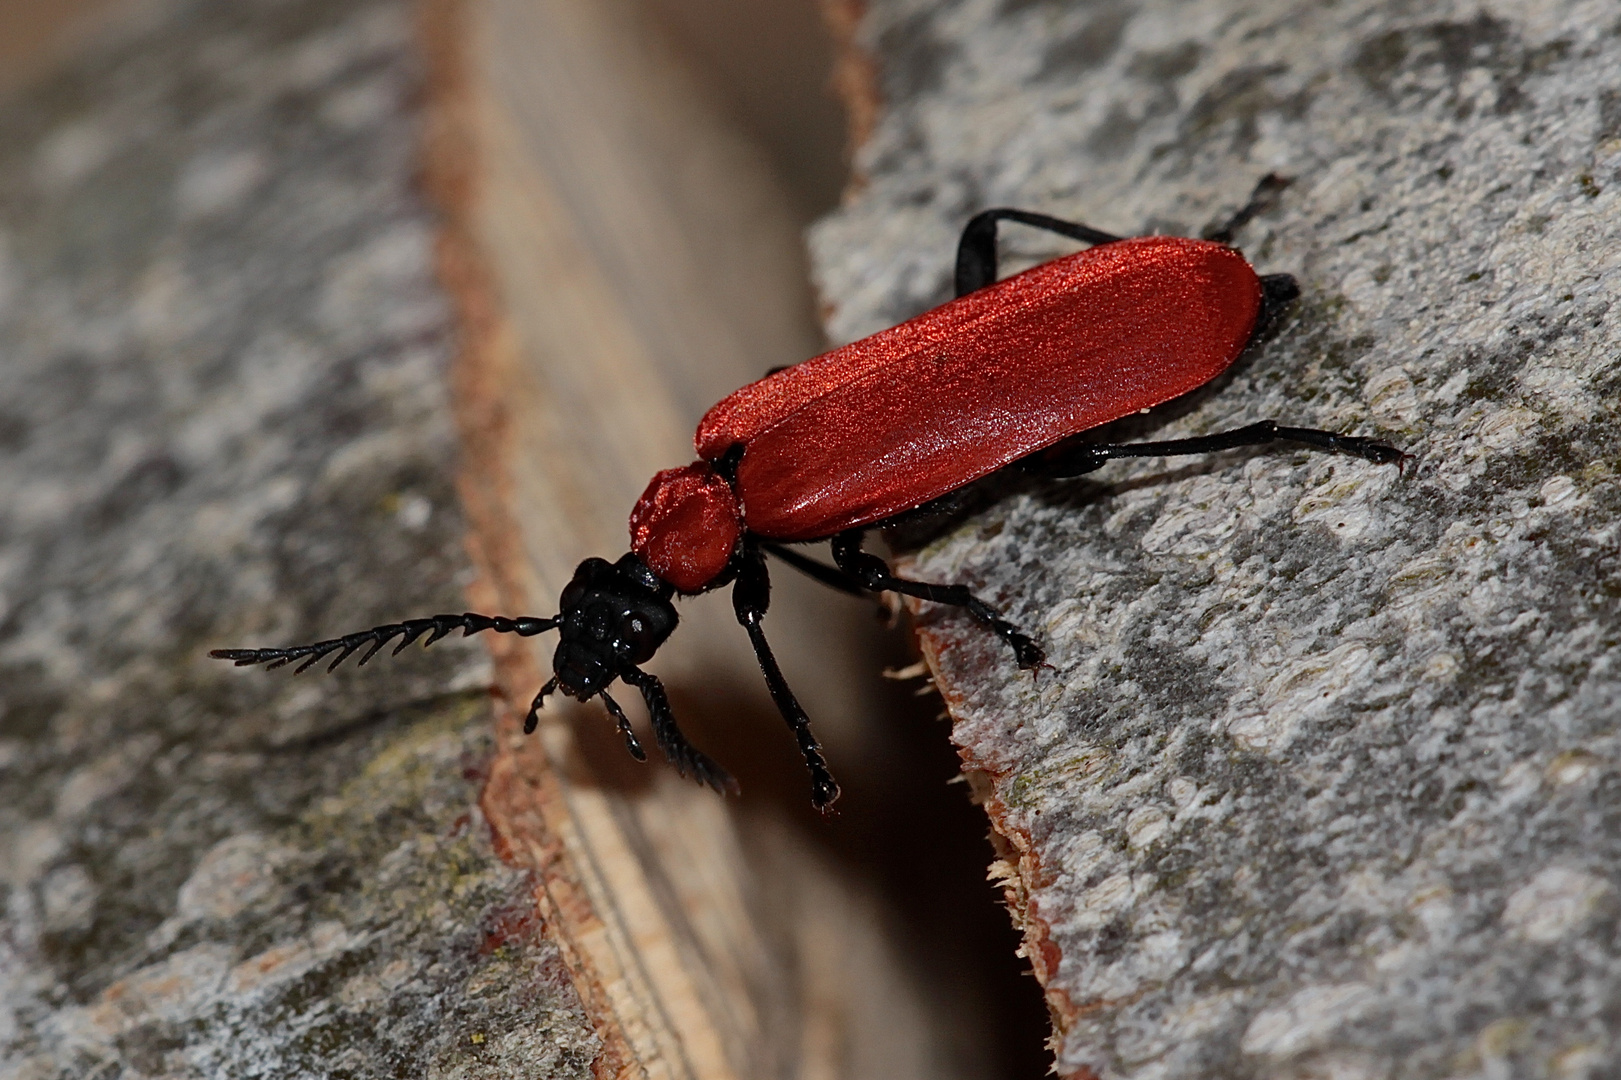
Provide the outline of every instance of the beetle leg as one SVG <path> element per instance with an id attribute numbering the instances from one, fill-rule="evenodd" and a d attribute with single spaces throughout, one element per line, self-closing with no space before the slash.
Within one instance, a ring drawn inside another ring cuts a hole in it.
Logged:
<path id="1" fill-rule="evenodd" d="M 836 567 L 831 567 L 791 549 L 775 543 L 761 542 L 760 548 L 820 583 L 851 595 L 866 597 L 868 591 L 860 582 Z"/>
<path id="2" fill-rule="evenodd" d="M 954 279 L 956 297 L 960 297 L 994 283 L 997 279 L 997 223 L 1004 219 L 1042 229 L 1094 245 L 1111 243 L 1123 238 L 1085 226 L 1037 213 L 1010 208 L 994 208 L 977 213 L 966 224 L 961 234 L 957 251 Z"/>
<path id="3" fill-rule="evenodd" d="M 1026 458 L 1020 465 L 1024 470 L 1055 478 L 1083 475 L 1101 467 L 1106 461 L 1117 458 L 1175 456 L 1208 453 L 1241 447 L 1265 445 L 1277 441 L 1298 443 L 1312 448 L 1352 455 L 1375 463 L 1403 465 L 1411 456 L 1396 448 L 1365 437 L 1345 435 L 1316 429 L 1287 427 L 1268 420 L 1237 429 L 1191 438 L 1153 442 L 1118 444 L 1098 444 L 1076 443 Z"/>
<path id="4" fill-rule="evenodd" d="M 994 609 L 970 593 L 966 586 L 923 583 L 895 577 L 881 558 L 861 550 L 863 531 L 856 529 L 837 534 L 832 543 L 833 556 L 838 566 L 874 591 L 892 591 L 934 602 L 964 608 L 982 624 L 995 633 L 1014 650 L 1019 666 L 1025 669 L 1038 668 L 1044 661 L 1044 652 L 1031 638 L 997 615 Z"/>
<path id="5" fill-rule="evenodd" d="M 840 794 L 840 787 L 832 775 L 806 714 L 782 674 L 764 634 L 762 622 L 769 605 L 770 586 L 768 573 L 761 549 L 752 539 L 745 550 L 732 595 L 736 617 L 748 634 L 759 664 L 774 702 L 793 733 L 812 780 L 812 802 L 820 812 L 827 813 Z"/>
<path id="6" fill-rule="evenodd" d="M 739 787 L 727 771 L 691 744 L 679 728 L 661 681 L 656 676 L 628 666 L 619 676 L 641 692 L 648 709 L 656 741 L 668 760 L 682 776 L 689 776 L 721 793 L 737 794 Z"/>
<path id="7" fill-rule="evenodd" d="M 1259 214 L 1268 212 L 1276 206 L 1282 191 L 1292 184 L 1292 179 L 1276 173 L 1268 173 L 1259 180 L 1248 202 L 1223 223 L 1204 232 L 1203 238 L 1225 244 L 1231 244 L 1238 230 Z"/>

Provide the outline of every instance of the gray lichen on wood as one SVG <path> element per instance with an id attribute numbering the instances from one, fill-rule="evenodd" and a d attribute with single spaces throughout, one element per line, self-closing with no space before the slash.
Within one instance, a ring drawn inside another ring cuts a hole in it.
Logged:
<path id="1" fill-rule="evenodd" d="M 1417 455 L 1405 471 L 1287 449 L 1116 465 L 1081 483 L 1010 483 L 994 506 L 922 551 L 908 569 L 923 579 L 966 581 L 1047 642 L 1055 670 L 1030 678 L 962 617 L 931 609 L 923 626 L 964 754 L 1007 849 L 1009 893 L 1055 1017 L 1060 1072 L 1103 1077 L 1613 1075 L 1621 1060 L 1613 1003 L 1621 989 L 1621 760 L 1616 468 L 1621 220 L 1621 35 L 1613 4 L 1441 4 L 878 2 L 863 31 L 880 70 L 886 110 L 859 159 L 866 186 L 812 237 L 835 336 L 853 339 L 945 300 L 954 232 L 976 208 L 1022 205 L 1115 231 L 1196 234 L 1233 211 L 1266 172 L 1293 178 L 1277 206 L 1241 230 L 1236 241 L 1263 271 L 1297 274 L 1305 295 L 1282 326 L 1209 395 L 1121 427 L 1121 437 L 1191 435 L 1269 418 L 1384 437 Z M 1046 238 L 1008 230 L 1027 261 L 1068 249 Z"/>
<path id="2" fill-rule="evenodd" d="M 0 107 L 0 575 L 5 615 L 0 631 L 0 853 L 6 909 L 0 939 L 0 1070 L 9 1076 L 586 1076 L 597 1046 L 551 945 L 539 935 L 528 878 L 497 859 L 477 804 L 481 766 L 490 754 L 487 663 L 475 646 L 448 640 L 411 664 L 328 678 L 236 671 L 202 657 L 209 646 L 300 641 L 428 610 L 461 610 L 466 571 L 444 373 L 452 348 L 448 309 L 432 277 L 433 217 L 416 190 L 418 71 L 408 3 L 145 4 L 63 72 Z"/>

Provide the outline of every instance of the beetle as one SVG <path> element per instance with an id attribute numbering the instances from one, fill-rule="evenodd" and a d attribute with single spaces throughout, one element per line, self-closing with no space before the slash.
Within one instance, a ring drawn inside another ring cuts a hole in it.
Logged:
<path id="1" fill-rule="evenodd" d="M 955 255 L 955 299 L 889 329 L 770 374 L 721 400 L 696 429 L 696 462 L 657 473 L 629 515 L 630 551 L 614 562 L 588 557 L 562 592 L 557 616 L 512 618 L 466 613 L 408 620 L 292 648 L 216 649 L 209 655 L 242 665 L 299 663 L 297 673 L 335 653 L 329 672 L 363 647 L 362 665 L 396 637 L 395 655 L 421 637 L 427 646 L 452 632 L 559 633 L 551 676 L 532 701 L 523 729 L 530 734 L 550 693 L 602 700 L 635 759 L 647 759 L 627 716 L 607 690 L 618 679 L 641 692 L 658 746 L 680 772 L 725 793 L 738 789 L 727 772 L 682 735 L 660 679 L 642 669 L 679 624 L 673 600 L 731 585 L 734 610 L 751 643 L 774 703 L 790 727 L 809 771 L 813 805 L 826 813 L 840 792 L 804 711 L 781 673 L 762 628 L 770 597 L 768 554 L 830 586 L 855 593 L 890 591 L 963 609 L 1010 647 L 1019 668 L 1036 669 L 1045 661 L 1042 647 L 963 586 L 899 579 L 882 559 L 862 549 L 864 534 L 1011 464 L 1056 478 L 1086 474 L 1117 458 L 1198 454 L 1281 441 L 1400 466 L 1406 454 L 1371 439 L 1265 421 L 1205 436 L 1144 443 L 1093 442 L 1076 436 L 1204 386 L 1230 367 L 1269 319 L 1300 294 L 1289 274 L 1258 275 L 1241 253 L 1224 242 L 1284 180 L 1266 177 L 1249 205 L 1210 240 L 1160 236 L 1124 238 L 1039 213 L 1007 208 L 984 210 L 966 222 Z M 1086 243 L 1088 248 L 997 280 L 997 230 L 1001 222 L 1019 223 Z M 831 540 L 832 567 L 785 546 Z"/>

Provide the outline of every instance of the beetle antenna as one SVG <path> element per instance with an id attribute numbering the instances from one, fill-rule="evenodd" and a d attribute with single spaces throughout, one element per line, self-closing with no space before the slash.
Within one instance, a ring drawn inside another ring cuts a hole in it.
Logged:
<path id="1" fill-rule="evenodd" d="M 356 664 L 364 667 L 392 638 L 402 638 L 391 652 L 396 655 L 426 633 L 425 648 L 460 627 L 466 637 L 484 630 L 530 636 L 555 628 L 560 619 L 525 617 L 515 619 L 471 613 L 438 615 L 379 626 L 337 638 L 310 644 L 279 648 L 243 649 L 215 649 L 208 654 L 213 658 L 233 661 L 237 667 L 265 663 L 270 670 L 303 658 L 293 672 L 299 674 L 334 652 L 339 652 L 326 669 L 332 671 L 363 646 L 370 645 Z"/>

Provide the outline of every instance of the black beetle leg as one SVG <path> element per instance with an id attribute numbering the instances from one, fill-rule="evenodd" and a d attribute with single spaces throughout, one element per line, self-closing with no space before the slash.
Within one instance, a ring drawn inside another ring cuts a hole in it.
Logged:
<path id="1" fill-rule="evenodd" d="M 955 295 L 961 297 L 993 283 L 997 280 L 998 261 L 996 243 L 998 221 L 1007 220 L 1042 229 L 1094 245 L 1111 243 L 1123 238 L 1090 227 L 1037 213 L 1009 208 L 994 208 L 977 213 L 967 222 L 961 234 L 957 252 L 954 277 Z"/>
<path id="2" fill-rule="evenodd" d="M 687 776 L 722 793 L 736 794 L 740 788 L 727 771 L 690 743 L 680 730 L 662 684 L 657 677 L 633 667 L 624 670 L 619 677 L 640 691 L 648 708 L 656 742 L 681 775 Z"/>
<path id="3" fill-rule="evenodd" d="M 865 587 L 877 591 L 893 591 L 933 602 L 964 608 L 982 624 L 995 633 L 1014 650 L 1019 667 L 1026 669 L 1040 668 L 1044 661 L 1044 652 L 1031 638 L 1003 619 L 987 604 L 976 597 L 964 586 L 923 583 L 895 577 L 882 559 L 861 550 L 863 531 L 858 529 L 838 534 L 832 542 L 833 557 L 838 566 L 861 582 Z"/>
<path id="4" fill-rule="evenodd" d="M 758 546 L 764 551 L 774 556 L 821 584 L 854 596 L 866 597 L 869 591 L 860 582 L 836 567 L 830 567 L 797 551 L 775 543 L 761 541 Z"/>
<path id="5" fill-rule="evenodd" d="M 1173 456 L 1209 453 L 1241 447 L 1265 445 L 1277 441 L 1297 443 L 1311 448 L 1355 456 L 1377 463 L 1402 465 L 1411 456 L 1396 448 L 1361 436 L 1351 436 L 1315 429 L 1286 427 L 1269 420 L 1237 429 L 1191 438 L 1153 442 L 1118 444 L 1065 443 L 1020 461 L 1020 469 L 1055 478 L 1078 476 L 1096 470 L 1109 460 L 1120 458 Z"/>
<path id="6" fill-rule="evenodd" d="M 1269 212 L 1277 203 L 1281 194 L 1293 181 L 1276 173 L 1268 173 L 1259 180 L 1248 202 L 1223 223 L 1207 231 L 1204 235 L 1204 239 L 1226 244 L 1231 244 L 1238 230 L 1259 214 Z"/>
<path id="7" fill-rule="evenodd" d="M 830 771 L 820 746 L 811 729 L 809 718 L 786 682 L 764 635 L 762 621 L 769 606 L 770 590 L 769 576 L 760 546 L 752 539 L 747 542 L 732 593 L 735 615 L 748 634 L 759 664 L 774 702 L 793 733 L 812 780 L 812 802 L 820 812 L 827 813 L 839 795 L 840 788 Z"/>

